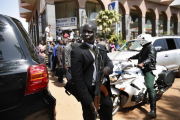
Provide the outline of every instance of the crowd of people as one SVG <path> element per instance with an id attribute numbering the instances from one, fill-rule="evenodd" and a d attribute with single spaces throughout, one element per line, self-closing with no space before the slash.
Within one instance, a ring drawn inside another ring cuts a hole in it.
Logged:
<path id="1" fill-rule="evenodd" d="M 61 29 L 57 29 L 56 32 L 56 38 L 54 39 L 51 35 L 50 29 L 51 25 L 48 25 L 45 29 L 45 36 L 46 40 L 45 45 L 43 41 L 44 40 L 41 40 L 38 47 L 39 51 L 39 55 L 45 58 L 45 56 L 48 56 L 48 65 L 52 73 L 52 77 L 54 77 L 57 73 L 57 71 L 64 71 L 59 68 L 64 68 L 65 70 L 70 72 L 70 61 L 71 59 L 70 54 L 72 49 L 80 45 L 83 41 L 81 38 L 77 37 L 76 36 L 73 30 L 67 30 L 70 32 L 64 31 Z M 96 39 L 94 43 L 95 45 L 100 44 L 103 46 L 106 51 L 106 52 L 110 52 L 117 51 L 113 42 L 111 44 L 106 40 L 103 38 L 98 38 L 96 33 Z M 59 82 L 63 82 L 63 74 L 65 73 L 62 73 L 60 77 L 58 73 L 58 80 Z"/>
<path id="2" fill-rule="evenodd" d="M 52 73 L 52 77 L 56 76 L 54 75 L 58 76 L 58 82 L 63 83 L 63 75 L 65 72 L 63 71 L 68 71 L 70 68 L 70 53 L 72 49 L 80 45 L 81 44 L 81 40 L 79 39 L 75 39 L 74 36 L 74 32 L 72 31 L 71 30 L 69 34 L 66 32 L 65 31 L 63 35 L 63 31 L 60 29 L 57 30 L 56 33 L 57 36 L 55 40 L 51 35 L 50 29 L 51 25 L 48 25 L 45 30 L 46 34 L 46 44 L 44 44 L 43 40 L 41 41 L 40 42 L 38 47 L 39 55 L 43 57 L 45 59 L 46 55 L 48 58 L 48 65 L 49 69 Z"/>

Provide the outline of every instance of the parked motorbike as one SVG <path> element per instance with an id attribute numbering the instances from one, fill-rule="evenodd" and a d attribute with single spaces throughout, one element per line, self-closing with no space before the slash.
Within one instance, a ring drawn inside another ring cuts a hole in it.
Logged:
<path id="1" fill-rule="evenodd" d="M 126 108 L 134 106 L 139 104 L 143 102 L 148 103 L 149 99 L 149 98 L 145 84 L 144 76 L 142 71 L 139 67 L 138 69 L 133 62 L 122 62 L 124 63 L 120 63 L 121 69 L 120 71 L 116 71 L 112 74 L 110 76 L 110 80 L 112 80 L 110 86 L 111 84 L 111 89 L 113 97 L 112 96 L 113 104 L 113 113 L 111 114 L 115 115 L 120 108 Z M 154 88 L 156 93 L 156 100 L 159 100 L 165 91 L 166 91 L 171 87 L 174 82 L 175 76 L 174 72 L 171 70 L 167 70 L 167 68 L 163 66 L 156 66 L 156 70 L 152 71 L 155 76 Z"/>

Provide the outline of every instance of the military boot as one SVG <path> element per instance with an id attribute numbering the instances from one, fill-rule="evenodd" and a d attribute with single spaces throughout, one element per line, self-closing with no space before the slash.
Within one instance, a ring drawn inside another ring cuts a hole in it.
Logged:
<path id="1" fill-rule="evenodd" d="M 156 118 L 157 114 L 156 116 L 156 95 L 154 94 L 150 94 L 149 97 L 150 106 L 151 110 L 148 114 L 150 117 L 155 118 Z"/>

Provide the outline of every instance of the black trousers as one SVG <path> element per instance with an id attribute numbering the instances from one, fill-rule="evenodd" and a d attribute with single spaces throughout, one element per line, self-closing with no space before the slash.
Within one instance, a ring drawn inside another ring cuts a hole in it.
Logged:
<path id="1" fill-rule="evenodd" d="M 113 106 L 112 101 L 110 96 L 109 94 L 106 98 L 103 93 L 101 93 L 100 106 L 100 110 L 98 111 L 100 118 L 100 120 L 112 120 L 112 112 Z M 84 120 L 95 120 L 93 113 L 90 107 L 91 106 L 87 106 L 83 104 L 82 103 L 83 116 Z"/>
<path id="2" fill-rule="evenodd" d="M 52 59 L 53 63 L 52 72 L 55 73 L 55 69 L 57 65 L 58 62 L 57 57 L 58 56 L 53 56 Z"/>
<path id="3" fill-rule="evenodd" d="M 71 80 L 72 79 L 71 72 L 71 67 L 68 67 L 68 69 L 65 74 L 67 81 Z"/>
<path id="4" fill-rule="evenodd" d="M 53 70 L 52 68 L 53 73 L 55 73 L 56 67 L 63 67 L 59 65 L 59 62 L 56 55 L 55 57 L 53 56 L 54 57 L 53 60 Z M 58 71 L 57 75 L 58 77 L 58 81 L 61 82 L 63 81 L 63 73 L 64 75 L 63 71 L 62 69 L 62 71 Z M 57 71 L 56 70 L 56 72 L 57 72 Z"/>

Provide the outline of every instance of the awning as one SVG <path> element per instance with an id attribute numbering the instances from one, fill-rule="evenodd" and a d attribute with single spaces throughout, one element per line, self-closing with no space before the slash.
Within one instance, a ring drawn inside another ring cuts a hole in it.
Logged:
<path id="1" fill-rule="evenodd" d="M 180 0 L 174 0 L 170 5 L 170 6 L 180 8 Z"/>

